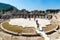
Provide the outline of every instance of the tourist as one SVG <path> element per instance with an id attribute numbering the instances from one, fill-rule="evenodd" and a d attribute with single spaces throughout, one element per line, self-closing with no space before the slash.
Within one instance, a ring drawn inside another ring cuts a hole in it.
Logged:
<path id="1" fill-rule="evenodd" d="M 37 30 L 42 31 L 43 31 L 41 26 L 39 25 L 38 20 L 36 20 L 37 28 Z"/>

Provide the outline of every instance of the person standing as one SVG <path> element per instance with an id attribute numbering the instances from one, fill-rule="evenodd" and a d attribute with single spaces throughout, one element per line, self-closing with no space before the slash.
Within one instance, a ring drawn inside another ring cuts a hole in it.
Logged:
<path id="1" fill-rule="evenodd" d="M 36 20 L 37 28 L 38 31 L 39 29 L 39 25 L 38 20 Z"/>
<path id="2" fill-rule="evenodd" d="M 38 21 L 39 20 L 36 20 L 37 28 L 37 30 L 42 31 L 43 31 L 42 29 L 42 25 L 41 27 Z"/>

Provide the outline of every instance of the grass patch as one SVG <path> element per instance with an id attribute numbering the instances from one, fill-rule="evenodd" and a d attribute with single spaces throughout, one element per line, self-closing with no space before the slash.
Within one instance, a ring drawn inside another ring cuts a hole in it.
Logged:
<path id="1" fill-rule="evenodd" d="M 16 25 L 11 25 L 7 22 L 4 22 L 2 25 L 2 27 L 10 31 L 21 33 L 22 33 L 23 28 L 22 27 L 21 25 L 20 27 Z"/>

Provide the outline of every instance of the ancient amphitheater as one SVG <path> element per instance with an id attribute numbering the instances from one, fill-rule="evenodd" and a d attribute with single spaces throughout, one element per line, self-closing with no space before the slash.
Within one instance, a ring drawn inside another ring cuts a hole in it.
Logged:
<path id="1" fill-rule="evenodd" d="M 40 33 L 37 33 L 36 29 L 34 27 L 22 27 L 23 26 L 11 25 L 8 23 L 10 20 L 3 21 L 0 23 L 0 40 L 46 40 Z M 60 40 L 60 18 L 59 17 L 60 17 L 60 14 L 59 13 L 54 15 L 52 19 L 49 20 L 51 24 L 48 25 L 46 25 L 46 27 L 42 27 L 42 28 L 45 34 L 47 35 L 47 37 L 49 37 L 50 38 L 50 40 Z M 57 15 L 59 15 L 57 16 Z M 34 25 L 33 25 L 34 26 Z M 48 40 L 48 39 L 47 40 Z"/>

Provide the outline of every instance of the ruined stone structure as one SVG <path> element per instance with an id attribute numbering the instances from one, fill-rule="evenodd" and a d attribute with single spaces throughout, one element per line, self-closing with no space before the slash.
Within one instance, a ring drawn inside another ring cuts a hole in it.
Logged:
<path id="1" fill-rule="evenodd" d="M 53 15 L 58 13 L 60 10 L 52 10 L 40 11 L 36 10 L 32 11 L 28 11 L 24 9 L 20 10 L 16 11 L 17 10 L 13 11 L 15 10 L 11 11 L 9 11 L 2 13 L 4 12 L 0 12 L 0 19 L 4 19 L 17 18 L 46 18 L 51 19 Z"/>

